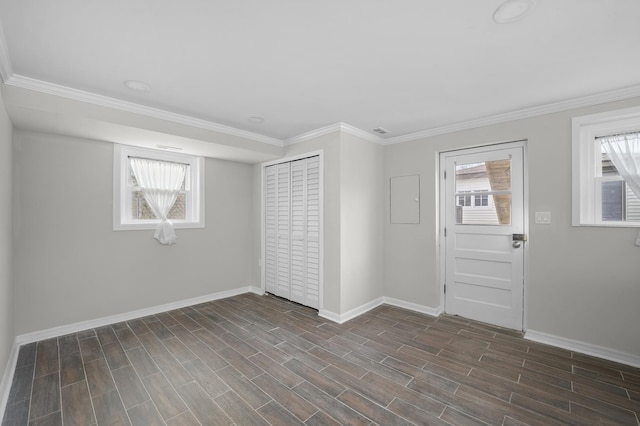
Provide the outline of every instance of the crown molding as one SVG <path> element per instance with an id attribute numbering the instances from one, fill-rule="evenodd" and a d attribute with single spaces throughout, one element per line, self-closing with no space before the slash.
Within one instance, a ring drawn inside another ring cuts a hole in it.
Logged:
<path id="1" fill-rule="evenodd" d="M 434 128 L 418 132 L 382 140 L 383 145 L 391 145 L 454 132 L 517 120 L 531 118 L 543 115 L 555 113 L 573 109 L 622 100 L 640 96 L 640 85 L 615 90 L 587 96 L 553 103 L 492 116 L 458 123 Z"/>
<path id="2" fill-rule="evenodd" d="M 289 146 L 329 134 L 340 131 L 340 125 L 343 123 L 337 123 L 330 125 L 307 132 L 284 140 L 284 146 Z"/>
<path id="3" fill-rule="evenodd" d="M 9 56 L 8 46 L 7 46 L 3 29 L 0 24 L 0 76 L 4 82 L 7 82 L 13 74 L 12 67 Z"/>
<path id="4" fill-rule="evenodd" d="M 379 144 L 384 144 L 384 139 L 348 124 L 342 122 L 338 122 L 327 126 L 304 133 L 284 140 L 284 146 L 289 146 L 316 138 L 322 136 L 336 132 L 344 132 L 368 141 Z"/>
<path id="5" fill-rule="evenodd" d="M 332 133 L 340 131 L 380 145 L 392 145 L 445 134 L 549 114 L 579 108 L 636 97 L 640 97 L 640 85 L 633 86 L 583 97 L 510 112 L 434 128 L 386 139 L 345 123 L 339 122 L 286 139 L 282 140 L 192 117 L 113 98 L 19 75 L 12 74 L 11 65 L 8 58 L 6 45 L 0 26 L 0 72 L 5 84 L 21 88 L 124 111 L 229 135 L 280 147 L 289 146 Z"/>
<path id="6" fill-rule="evenodd" d="M 349 134 L 374 143 L 378 144 L 383 145 L 385 141 L 384 139 L 376 135 L 370 133 L 361 129 L 350 125 L 345 123 L 340 123 L 341 127 L 339 128 L 344 132 Z"/>
<path id="7" fill-rule="evenodd" d="M 282 140 L 246 131 L 205 120 L 125 101 L 48 82 L 14 74 L 9 78 L 5 80 L 5 84 L 20 88 L 26 89 L 105 107 L 155 118 L 193 127 L 239 137 L 259 142 L 282 147 Z"/>

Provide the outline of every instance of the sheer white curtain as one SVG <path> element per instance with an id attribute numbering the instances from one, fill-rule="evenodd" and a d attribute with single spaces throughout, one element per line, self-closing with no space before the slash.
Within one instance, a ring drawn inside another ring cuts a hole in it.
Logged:
<path id="1" fill-rule="evenodd" d="M 640 199 L 640 133 L 625 134 L 609 136 L 600 139 L 604 149 L 620 174 L 636 196 Z"/>
<path id="2" fill-rule="evenodd" d="M 603 147 L 606 152 L 621 176 L 632 190 L 636 197 L 640 198 L 640 132 L 609 136 L 601 139 Z M 635 243 L 638 246 L 640 246 L 640 231 Z"/>
<path id="3" fill-rule="evenodd" d="M 175 202 L 184 181 L 186 170 L 186 165 L 177 163 L 153 160 L 142 158 L 130 158 L 130 164 L 135 177 L 141 189 L 147 203 L 152 210 L 156 217 L 160 218 L 161 220 L 156 229 L 154 236 L 161 244 L 171 245 L 176 243 L 176 235 L 172 224 L 167 218 L 168 214 Z"/>

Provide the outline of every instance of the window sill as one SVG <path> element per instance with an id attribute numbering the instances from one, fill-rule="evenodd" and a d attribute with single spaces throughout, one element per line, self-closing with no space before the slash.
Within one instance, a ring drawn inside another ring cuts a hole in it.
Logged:
<path id="1" fill-rule="evenodd" d="M 572 225 L 575 227 L 591 227 L 614 228 L 640 228 L 640 223 L 617 223 L 613 222 L 615 223 L 603 223 L 599 224 L 593 223 L 586 223 Z"/>

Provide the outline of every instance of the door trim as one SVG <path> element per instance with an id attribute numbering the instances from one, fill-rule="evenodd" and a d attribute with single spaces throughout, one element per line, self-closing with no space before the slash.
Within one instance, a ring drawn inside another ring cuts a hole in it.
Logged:
<path id="1" fill-rule="evenodd" d="M 320 312 L 324 309 L 324 150 L 316 150 L 303 154 L 281 158 L 263 163 L 260 163 L 260 197 L 261 201 L 260 218 L 260 226 L 261 240 L 260 257 L 258 261 L 260 269 L 260 287 L 263 294 L 266 294 L 265 269 L 265 211 L 265 168 L 277 164 L 286 163 L 311 157 L 318 156 L 319 164 L 319 179 L 320 183 L 319 188 L 319 202 L 321 207 L 319 214 L 320 225 L 319 240 L 319 299 L 318 303 Z"/>
<path id="2" fill-rule="evenodd" d="M 522 315 L 523 313 L 522 331 L 526 331 L 528 327 L 528 311 L 527 307 L 528 293 L 529 261 L 529 244 L 531 240 L 529 222 L 529 187 L 528 142 L 525 138 L 517 141 L 492 143 L 436 152 L 436 168 L 438 177 L 436 189 L 438 208 L 438 214 L 436 224 L 439 262 L 438 263 L 438 274 L 440 282 L 440 300 L 439 311 L 446 313 L 445 283 L 446 279 L 446 248 L 444 234 L 444 227 L 446 215 L 445 208 L 445 199 L 446 193 L 444 175 L 444 157 L 448 155 L 469 154 L 485 152 L 492 149 L 513 148 L 521 147 L 523 151 L 523 193 L 524 231 L 528 238 L 528 243 L 523 246 L 523 304 Z"/>

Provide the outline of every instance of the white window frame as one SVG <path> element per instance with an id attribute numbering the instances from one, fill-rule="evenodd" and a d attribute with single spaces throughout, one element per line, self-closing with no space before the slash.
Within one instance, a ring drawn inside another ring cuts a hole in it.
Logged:
<path id="1" fill-rule="evenodd" d="M 617 177 L 601 177 L 601 145 L 595 138 L 616 134 L 640 131 L 640 107 L 635 107 L 572 118 L 572 226 L 634 227 L 640 227 L 640 223 L 623 221 L 601 221 L 601 182 L 607 180 L 623 180 Z"/>
<path id="2" fill-rule="evenodd" d="M 163 161 L 177 162 L 187 164 L 189 172 L 185 177 L 186 195 L 186 220 L 170 220 L 175 229 L 186 228 L 204 228 L 205 224 L 204 197 L 204 159 L 200 157 L 145 148 L 114 144 L 114 159 L 113 174 L 114 178 L 113 213 L 113 229 L 117 231 L 122 230 L 144 230 L 155 229 L 160 221 L 159 219 L 147 220 L 133 219 L 131 215 L 132 207 L 132 198 L 131 194 L 134 189 L 130 184 L 130 166 L 129 157 L 140 157 Z"/>

